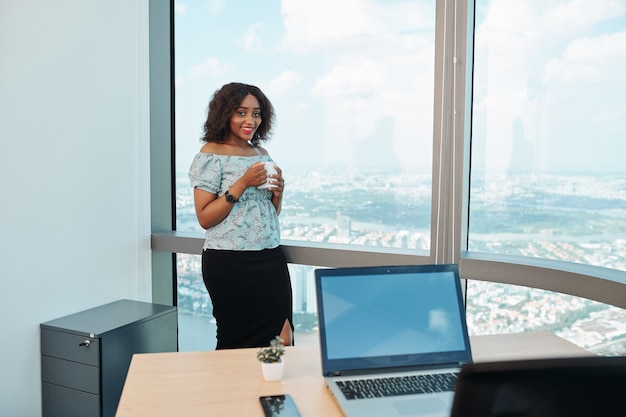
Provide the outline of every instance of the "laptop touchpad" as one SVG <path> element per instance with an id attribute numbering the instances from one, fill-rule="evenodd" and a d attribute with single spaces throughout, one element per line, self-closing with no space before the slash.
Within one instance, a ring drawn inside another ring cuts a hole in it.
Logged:
<path id="1" fill-rule="evenodd" d="M 418 400 L 402 400 L 392 401 L 393 405 L 400 414 L 405 415 L 430 415 L 431 413 L 440 414 L 445 407 L 447 403 L 440 398 L 422 398 Z"/>

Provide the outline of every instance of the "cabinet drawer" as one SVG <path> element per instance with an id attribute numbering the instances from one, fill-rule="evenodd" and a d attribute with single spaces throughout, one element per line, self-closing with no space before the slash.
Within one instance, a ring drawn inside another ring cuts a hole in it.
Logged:
<path id="1" fill-rule="evenodd" d="M 96 394 L 100 394 L 100 368 L 93 366 L 56 358 L 44 355 L 42 358 L 42 381 L 51 383 Z"/>
<path id="2" fill-rule="evenodd" d="M 68 360 L 94 366 L 100 366 L 100 340 L 97 338 L 91 338 L 63 332 L 46 329 L 42 329 L 41 334 L 41 354 L 45 355 Z M 88 346 L 82 345 L 85 341 L 89 342 Z"/>
<path id="3" fill-rule="evenodd" d="M 43 417 L 102 417 L 101 406 L 101 396 L 88 393 L 44 382 L 42 385 L 42 395 Z"/>

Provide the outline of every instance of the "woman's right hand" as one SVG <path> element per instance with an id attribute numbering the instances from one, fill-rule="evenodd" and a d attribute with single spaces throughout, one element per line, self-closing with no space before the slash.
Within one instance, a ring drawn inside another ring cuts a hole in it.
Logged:
<path id="1" fill-rule="evenodd" d="M 241 180 L 247 187 L 252 186 L 256 187 L 261 185 L 265 183 L 267 178 L 267 172 L 265 166 L 262 162 L 257 162 L 249 167 L 242 177 Z"/>

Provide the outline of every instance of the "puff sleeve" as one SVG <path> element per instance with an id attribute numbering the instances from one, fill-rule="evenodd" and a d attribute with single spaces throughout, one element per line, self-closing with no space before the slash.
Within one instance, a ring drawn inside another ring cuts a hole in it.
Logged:
<path id="1" fill-rule="evenodd" d="M 189 171 L 189 179 L 192 188 L 198 188 L 213 194 L 218 194 L 221 188 L 222 174 L 222 165 L 219 159 L 214 154 L 198 153 L 192 161 Z"/>

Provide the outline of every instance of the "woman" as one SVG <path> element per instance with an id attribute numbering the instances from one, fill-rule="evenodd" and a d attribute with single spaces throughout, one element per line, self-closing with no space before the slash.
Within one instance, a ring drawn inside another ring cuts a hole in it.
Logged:
<path id="1" fill-rule="evenodd" d="M 203 279 L 213 304 L 213 314 L 217 322 L 217 349 L 268 346 L 271 339 L 278 335 L 289 345 L 293 344 L 292 297 L 290 278 L 285 257 L 280 246 L 280 232 L 278 218 L 281 208 L 284 186 L 282 170 L 276 165 L 276 173 L 269 176 L 271 188 L 256 188 L 265 183 L 268 175 L 263 162 L 273 162 L 268 153 L 259 143 L 268 140 L 274 118 L 274 107 L 260 89 L 254 86 L 240 83 L 231 83 L 225 85 L 215 93 L 210 103 L 202 140 L 205 144 L 194 158 L 189 173 L 191 185 L 194 189 L 194 204 L 199 223 L 206 231 L 202 260 Z"/>

